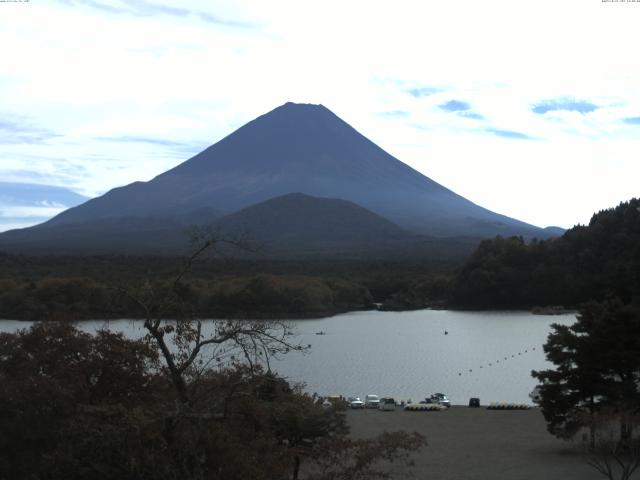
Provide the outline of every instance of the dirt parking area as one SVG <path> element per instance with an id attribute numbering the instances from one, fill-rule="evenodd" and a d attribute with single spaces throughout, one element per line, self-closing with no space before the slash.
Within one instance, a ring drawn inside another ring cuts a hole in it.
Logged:
<path id="1" fill-rule="evenodd" d="M 347 414 L 353 438 L 367 438 L 386 431 L 402 430 L 419 432 L 427 438 L 428 446 L 414 455 L 415 466 L 410 469 L 414 478 L 436 480 L 594 480 L 605 478 L 586 464 L 576 444 L 565 442 L 557 439 L 547 432 L 543 417 L 539 409 L 499 411 L 455 406 L 443 412 L 413 412 L 397 409 L 391 412 L 372 410 L 349 410 Z M 405 479 L 408 473 L 391 464 L 390 469 L 394 479 Z"/>

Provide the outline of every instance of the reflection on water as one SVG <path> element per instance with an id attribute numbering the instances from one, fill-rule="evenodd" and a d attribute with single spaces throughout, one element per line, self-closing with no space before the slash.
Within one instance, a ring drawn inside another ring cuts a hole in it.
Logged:
<path id="1" fill-rule="evenodd" d="M 523 312 L 466 312 L 423 310 L 408 312 L 355 312 L 317 320 L 300 320 L 291 322 L 302 344 L 312 344 L 309 354 L 293 352 L 271 366 L 292 381 L 306 383 L 308 392 L 363 396 L 370 393 L 404 399 L 420 400 L 434 392 L 445 392 L 454 404 L 467 404 L 469 397 L 479 397 L 484 405 L 492 401 L 529 402 L 528 394 L 537 383 L 530 375 L 531 370 L 548 368 L 542 349 L 552 323 L 570 324 L 575 321 L 574 315 L 538 316 Z M 109 322 L 95 321 L 80 323 L 81 329 L 89 331 L 108 325 L 112 330 L 123 331 L 130 337 L 138 337 L 144 334 L 141 321 L 118 320 Z M 0 321 L 0 331 L 11 331 L 28 326 L 25 322 Z"/>

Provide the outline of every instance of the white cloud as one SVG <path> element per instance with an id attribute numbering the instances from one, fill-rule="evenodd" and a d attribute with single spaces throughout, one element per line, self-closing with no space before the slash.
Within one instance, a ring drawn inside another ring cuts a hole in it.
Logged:
<path id="1" fill-rule="evenodd" d="M 257 116 L 289 100 L 322 103 L 395 156 L 457 192 L 486 207 L 539 225 L 556 224 L 564 226 L 587 221 L 593 211 L 609 207 L 638 193 L 631 180 L 640 177 L 635 153 L 640 145 L 639 127 L 621 120 L 640 116 L 640 71 L 634 59 L 639 38 L 640 4 L 616 4 L 578 0 L 523 2 L 502 0 L 442 2 L 399 1 L 392 3 L 329 1 L 313 4 L 291 0 L 226 2 L 198 0 L 142 2 L 132 4 L 116 0 L 99 0 L 106 8 L 91 7 L 91 2 L 36 2 L 0 5 L 0 42 L 6 46 L 0 66 L 0 113 L 53 134 L 37 144 L 17 141 L 0 144 L 0 180 L 14 180 L 17 172 L 38 171 L 39 182 L 67 186 L 91 196 L 136 180 L 147 180 L 182 161 Z M 591 112 L 551 111 L 541 115 L 531 111 L 532 106 L 556 98 L 575 98 L 601 107 Z M 476 118 L 462 116 L 437 108 L 452 99 L 468 102 Z M 520 133 L 540 140 L 522 141 L 496 136 L 497 131 Z M 238 27 L 213 23 L 199 14 L 239 23 Z M 409 89 L 428 89 L 429 95 L 411 96 Z M 407 115 L 379 115 L 384 112 L 403 111 Z"/>
<path id="2" fill-rule="evenodd" d="M 38 221 L 34 221 L 34 219 L 19 220 L 13 219 L 10 221 L 6 221 L 0 216 L 0 233 L 11 230 L 16 229 L 20 229 L 30 227 L 47 220 L 43 218 Z"/>
<path id="3" fill-rule="evenodd" d="M 40 219 L 46 217 L 51 217 L 60 213 L 67 208 L 64 206 L 48 206 L 44 205 L 40 207 L 28 206 L 0 205 L 0 219 L 12 219 L 14 220 L 19 219 L 28 222 L 30 218 L 36 218 Z"/>

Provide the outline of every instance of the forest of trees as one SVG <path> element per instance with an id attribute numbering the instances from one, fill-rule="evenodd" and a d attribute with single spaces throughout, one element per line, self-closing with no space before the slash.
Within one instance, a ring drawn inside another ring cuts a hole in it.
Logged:
<path id="1" fill-rule="evenodd" d="M 609 296 L 615 296 L 626 302 L 637 300 L 640 295 L 640 199 L 633 199 L 614 208 L 602 211 L 593 216 L 588 226 L 577 226 L 569 230 L 561 237 L 543 241 L 534 240 L 529 242 L 517 237 L 505 238 L 500 237 L 482 242 L 476 251 L 461 268 L 456 276 L 451 293 L 450 304 L 460 307 L 473 308 L 530 308 L 537 305 L 560 305 L 574 308 L 590 300 L 602 301 Z"/>
<path id="2" fill-rule="evenodd" d="M 194 278 L 182 286 L 182 294 L 192 301 L 194 311 L 202 318 L 219 318 L 223 317 L 256 318 L 326 316 L 345 311 L 372 308 L 372 299 L 368 290 L 361 285 L 338 279 L 332 280 L 301 276 L 279 276 L 267 274 L 260 274 L 250 277 L 231 278 L 211 282 Z M 36 320 L 70 320 L 104 318 L 140 318 L 142 313 L 139 307 L 121 295 L 121 291 L 127 284 L 106 284 L 87 277 L 53 277 L 36 280 L 24 280 L 6 279 L 0 280 L 0 318 Z M 168 279 L 160 280 L 151 280 L 157 288 L 168 288 Z"/>
<path id="3" fill-rule="evenodd" d="M 361 261 L 301 259 L 297 261 L 251 261 L 235 259 L 203 258 L 193 265 L 190 277 L 183 285 L 183 294 L 189 297 L 194 309 L 201 318 L 298 318 L 327 316 L 341 312 L 374 308 L 373 302 L 383 303 L 391 309 L 421 308 L 443 304 L 449 292 L 452 265 L 444 264 Z M 40 257 L 0 254 L 0 318 L 32 320 L 116 318 L 139 318 L 141 313 L 138 307 L 120 295 L 121 291 L 147 280 L 157 287 L 167 286 L 184 259 L 175 257 L 130 257 L 122 256 L 66 257 L 46 256 Z"/>

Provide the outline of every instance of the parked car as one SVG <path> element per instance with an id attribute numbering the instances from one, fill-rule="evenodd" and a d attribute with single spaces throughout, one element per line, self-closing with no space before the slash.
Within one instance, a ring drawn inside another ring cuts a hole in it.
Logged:
<path id="1" fill-rule="evenodd" d="M 396 403 L 394 399 L 389 397 L 384 397 L 386 398 L 381 398 L 378 405 L 378 409 L 384 411 L 395 411 L 396 407 Z"/>
<path id="2" fill-rule="evenodd" d="M 379 404 L 380 400 L 378 396 L 379 395 L 370 394 L 365 396 L 365 407 L 368 408 L 377 408 Z"/>
<path id="3" fill-rule="evenodd" d="M 323 407 L 327 409 L 331 408 L 335 408 L 342 409 L 347 407 L 349 403 L 346 399 L 341 396 L 337 395 L 330 395 L 325 398 L 322 404 Z"/>
<path id="4" fill-rule="evenodd" d="M 541 391 L 540 386 L 536 386 L 529 395 L 533 403 L 538 404 L 540 404 L 541 400 L 542 400 L 541 395 Z"/>
<path id="5" fill-rule="evenodd" d="M 349 397 L 348 401 L 351 409 L 361 409 L 365 407 L 365 403 L 358 397 Z"/>
<path id="6" fill-rule="evenodd" d="M 441 393 L 434 393 L 428 400 L 427 398 L 427 403 L 434 403 L 439 404 L 446 407 L 450 407 L 451 405 L 450 401 L 445 394 Z"/>

